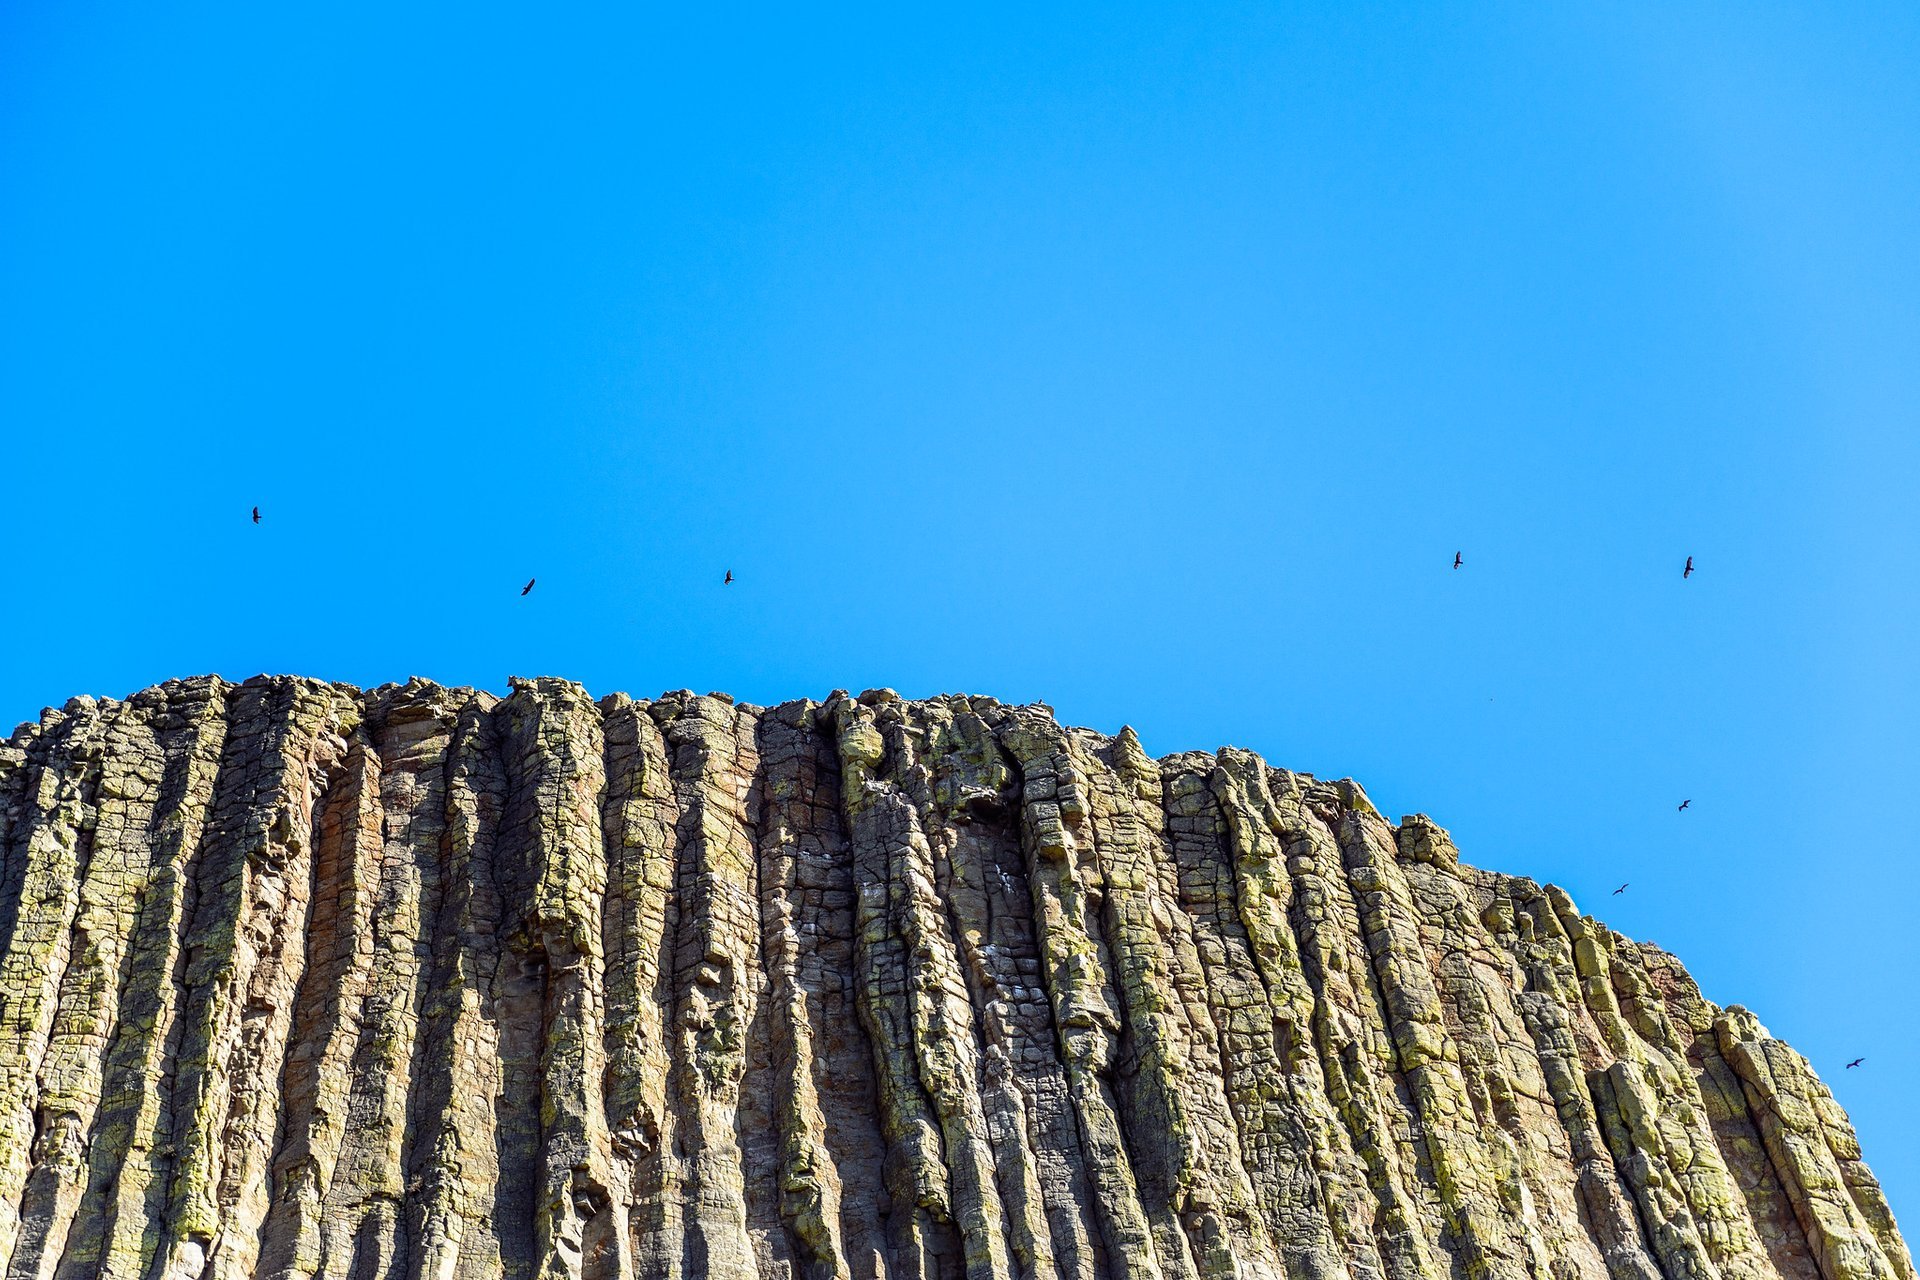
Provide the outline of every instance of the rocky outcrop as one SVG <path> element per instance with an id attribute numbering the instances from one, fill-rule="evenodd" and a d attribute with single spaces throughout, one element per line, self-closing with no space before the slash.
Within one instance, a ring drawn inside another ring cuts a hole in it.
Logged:
<path id="1" fill-rule="evenodd" d="M 681 692 L 646 703 L 552 679 L 516 681 L 508 698 L 416 681 L 366 692 L 305 679 L 196 679 L 49 712 L 0 747 L 0 1258 L 10 1279 L 669 1277 L 1414 1280 L 1915 1280 L 1914 1268 L 1846 1117 L 1806 1062 L 1740 1008 L 1709 1004 L 1672 956 L 1612 933 L 1557 888 L 1462 865 L 1448 833 L 1420 814 L 1391 824 L 1352 782 L 1322 782 L 1233 749 L 1151 759 L 1135 738 L 1062 727 L 1047 709 L 963 696 L 906 702 L 886 690 L 762 708 Z"/>

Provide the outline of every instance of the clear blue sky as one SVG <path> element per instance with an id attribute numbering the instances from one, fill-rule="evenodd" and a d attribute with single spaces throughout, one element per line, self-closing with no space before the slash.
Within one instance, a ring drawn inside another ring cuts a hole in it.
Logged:
<path id="1" fill-rule="evenodd" d="M 372 685 L 412 674 L 500 689 L 509 674 L 564 673 L 597 692 L 724 689 L 759 702 L 879 685 L 1051 701 L 1065 719 L 1111 731 L 1131 720 L 1153 751 L 1243 744 L 1295 769 L 1359 777 L 1387 810 L 1432 812 L 1477 863 L 1560 882 L 1613 925 L 1678 951 L 1715 1000 L 1746 1003 L 1826 1073 L 1910 1229 L 1920 1225 L 1920 788 L 1920 10 L 1911 5 L 1014 7 L 917 15 L 525 7 L 8 5 L 0 11 L 0 488 L 12 549 L 0 614 L 0 721 L 84 691 L 117 696 L 172 675 L 293 671 Z"/>

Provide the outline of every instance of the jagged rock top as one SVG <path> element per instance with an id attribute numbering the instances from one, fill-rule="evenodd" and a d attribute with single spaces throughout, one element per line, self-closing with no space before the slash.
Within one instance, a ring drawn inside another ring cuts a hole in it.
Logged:
<path id="1" fill-rule="evenodd" d="M 1233 748 L 1149 758 L 1136 737 L 1061 727 L 1047 708 L 955 695 L 911 702 L 886 689 L 760 708 L 683 690 L 644 702 L 550 678 L 515 680 L 507 698 L 415 680 L 368 691 L 308 679 L 198 677 L 112 701 L 76 698 L 0 746 L 0 1253 L 10 1277 L 1049 1277 L 1289 1276 L 1289 1280 L 1915 1280 L 1912 1262 L 1844 1114 L 1804 1060 L 1742 1010 L 1711 1005 L 1674 959 L 1583 916 L 1563 890 L 1463 865 L 1449 833 L 1423 814 L 1388 823 L 1352 781 L 1321 782 Z"/>

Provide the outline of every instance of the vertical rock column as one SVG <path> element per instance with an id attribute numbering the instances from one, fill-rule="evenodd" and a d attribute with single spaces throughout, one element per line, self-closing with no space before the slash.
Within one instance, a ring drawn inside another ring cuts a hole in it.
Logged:
<path id="1" fill-rule="evenodd" d="M 1216 1069 L 1225 1084 L 1237 1130 L 1241 1160 L 1260 1200 L 1260 1220 L 1271 1229 L 1288 1275 L 1297 1280 L 1320 1280 L 1345 1273 L 1313 1165 L 1314 1141 L 1291 1092 L 1296 1052 L 1305 1050 L 1304 1017 L 1285 997 L 1286 987 L 1269 988 L 1268 974 L 1284 977 L 1293 937 L 1268 934 L 1263 945 L 1271 953 L 1264 971 L 1245 922 L 1262 889 L 1245 881 L 1246 859 L 1236 856 L 1255 829 L 1244 803 L 1213 756 L 1187 752 L 1163 762 L 1170 848 L 1182 905 L 1191 919 L 1205 974 L 1205 1002 L 1222 1047 Z M 1262 925 L 1285 922 L 1255 912 L 1251 917 Z"/>
<path id="2" fill-rule="evenodd" d="M 838 756 L 829 714 L 812 703 L 796 702 L 773 708 L 758 718 L 763 800 L 759 850 L 763 932 L 770 1002 L 777 1002 L 774 1054 L 791 1058 L 775 1085 L 780 1140 L 781 1203 L 803 1278 L 877 1280 L 890 1274 L 891 1220 L 909 1219 L 920 1211 L 914 1202 L 891 1199 L 887 1189 L 888 1163 L 871 1040 L 856 1007 L 865 988 L 859 962 L 853 852 L 843 824 Z"/>
<path id="3" fill-rule="evenodd" d="M 940 1128 L 954 1226 L 959 1233 L 966 1275 L 973 1280 L 1011 1274 L 1007 1212 L 1001 1193 L 982 1091 L 981 1055 L 975 1031 L 975 1015 L 928 835 L 912 793 L 924 742 L 907 721 L 898 699 L 875 693 L 873 710 L 860 706 L 861 722 L 877 726 L 886 745 L 882 761 L 860 778 L 865 800 L 848 818 L 853 842 L 875 847 L 891 869 L 891 914 L 905 946 L 912 1059 Z M 1033 1232 L 1045 1223 L 1021 1217 L 1025 1252 L 1039 1262 Z M 1016 1153 L 1010 1171 L 1017 1175 L 1023 1159 Z M 1026 1189 L 1016 1175 L 1012 1184 L 1017 1195 Z"/>
<path id="4" fill-rule="evenodd" d="M 38 1070 L 52 1033 L 61 974 L 69 957 L 82 880 L 91 862 L 103 746 L 119 721 L 136 715 L 117 702 L 100 706 L 91 699 L 73 699 L 61 712 L 47 712 L 18 769 L 22 791 L 13 803 L 4 852 L 4 880 L 0 882 L 0 994 L 0 1175 L 0 1257 L 11 1257 L 20 1233 L 20 1197 L 31 1167 L 40 1089 Z"/>
<path id="5" fill-rule="evenodd" d="M 149 690 L 132 698 L 108 725 L 103 739 L 91 853 L 79 883 L 68 958 L 59 978 L 57 1009 L 38 1075 L 39 1134 L 32 1147 L 33 1164 L 18 1205 L 21 1231 L 8 1268 L 9 1277 L 50 1277 L 64 1250 L 85 1185 L 87 1142 L 101 1102 L 105 1054 L 117 1026 L 124 955 L 132 934 L 135 913 L 151 876 L 153 845 L 150 834 L 165 770 L 168 697 L 163 690 Z"/>
<path id="6" fill-rule="evenodd" d="M 1173 1275 L 1191 1269 L 1201 1277 L 1276 1276 L 1279 1262 L 1245 1162 L 1214 1009 L 1219 994 L 1206 960 L 1213 947 L 1187 909 L 1189 888 L 1169 847 L 1186 821 L 1165 811 L 1167 777 L 1128 734 L 1110 745 L 1069 734 L 1076 775 L 1062 807 L 1068 817 L 1085 805 L 1081 823 L 1096 857 L 1103 897 L 1099 916 L 1110 951 L 1124 1023 L 1117 1092 L 1145 1208 L 1162 1244 L 1162 1262 Z"/>
<path id="7" fill-rule="evenodd" d="M 809 1280 L 851 1275 L 841 1218 L 841 1179 L 824 1137 L 827 1125 L 816 1077 L 822 1055 L 816 1047 L 817 973 L 805 972 L 809 954 L 828 940 L 820 937 L 822 897 L 829 881 L 833 850 L 821 837 L 822 815 L 818 810 L 817 740 L 811 732 L 813 706 L 802 702 L 775 708 L 760 717 L 757 747 L 763 773 L 762 811 L 758 852 L 762 934 L 768 979 L 765 1000 L 772 1022 L 776 1067 L 773 1108 L 780 1145 L 778 1171 L 781 1212 L 792 1235 L 801 1275 Z"/>
<path id="8" fill-rule="evenodd" d="M 1420 941 L 1416 912 L 1389 828 L 1356 788 L 1347 788 L 1337 831 L 1365 937 L 1388 1013 L 1391 1037 L 1425 1135 L 1425 1148 L 1453 1241 L 1470 1277 L 1521 1277 L 1542 1261 L 1537 1241 L 1528 1238 L 1525 1208 L 1507 1162 L 1500 1159 L 1481 1135 L 1460 1070 L 1458 1049 L 1448 1032 L 1434 976 Z"/>
<path id="9" fill-rule="evenodd" d="M 251 681 L 234 689 L 228 703 L 229 729 L 196 875 L 197 899 L 189 932 L 172 1103 L 175 1158 L 161 1246 L 163 1280 L 238 1280 L 253 1273 L 268 1203 L 272 1149 L 279 1127 L 281 1073 L 296 989 L 304 967 L 315 815 L 358 718 L 357 707 L 331 687 L 311 681 L 275 678 Z"/>
<path id="10" fill-rule="evenodd" d="M 1760 1132 L 1817 1257 L 1824 1280 L 1914 1280 L 1914 1266 L 1896 1230 L 1880 1188 L 1860 1163 L 1857 1140 L 1827 1091 L 1796 1052 L 1770 1036 L 1749 1011 L 1733 1005 L 1714 1023 L 1721 1050 L 1744 1086 Z"/>
<path id="11" fill-rule="evenodd" d="M 1091 1180 L 1108 1274 L 1124 1280 L 1159 1280 L 1193 1273 L 1181 1224 L 1171 1215 L 1176 1189 L 1169 1184 L 1161 1198 L 1165 1214 L 1155 1222 L 1143 1205 L 1116 1102 L 1113 1080 L 1121 1049 L 1122 1011 L 1102 918 L 1107 888 L 1089 819 L 1092 799 L 1069 737 L 1046 713 L 1030 708 L 998 709 L 991 721 L 1000 744 L 1021 771 L 1020 832 L 1044 978 L 1067 1082 L 1079 1125 L 1083 1157 Z M 1165 1115 L 1170 1125 L 1179 1099 L 1164 1095 Z"/>
<path id="12" fill-rule="evenodd" d="M 164 1220 L 173 1154 L 169 1065 L 178 1047 L 177 1015 L 183 986 L 185 935 L 195 904 L 194 870 L 211 807 L 226 734 L 227 688 L 217 680 L 203 679 L 163 687 L 168 706 L 161 731 L 164 759 L 158 795 L 148 821 L 149 878 L 132 924 L 125 957 L 125 975 L 112 1039 L 105 1053 L 100 1107 L 89 1139 L 87 1186 L 58 1268 L 60 1276 L 146 1278 L 157 1244 L 154 1225 Z"/>
<path id="13" fill-rule="evenodd" d="M 1275 823 L 1285 851 L 1293 891 L 1289 914 L 1308 981 L 1316 994 L 1312 1031 L 1329 1097 L 1364 1173 L 1374 1201 L 1370 1230 L 1388 1280 L 1437 1280 L 1450 1265 L 1442 1252 L 1443 1217 L 1431 1186 L 1422 1176 L 1423 1151 L 1403 1121 L 1396 1055 L 1353 894 L 1348 890 L 1340 849 L 1329 820 L 1337 821 L 1342 805 L 1337 793 L 1307 776 L 1273 770 L 1268 779 Z"/>
<path id="14" fill-rule="evenodd" d="M 1545 1087 L 1568 1143 L 1568 1155 L 1586 1228 L 1612 1280 L 1659 1280 L 1663 1273 L 1644 1244 L 1633 1204 L 1612 1157 L 1588 1083 L 1579 1025 L 1571 1011 L 1581 1002 L 1571 965 L 1559 961 L 1553 949 L 1534 941 L 1534 916 L 1516 906 L 1539 899 L 1539 889 L 1530 882 L 1500 877 L 1481 911 L 1481 921 L 1497 944 L 1514 957 L 1524 980 L 1513 999 L 1531 1037 Z"/>
<path id="15" fill-rule="evenodd" d="M 973 1007 L 981 1046 L 980 1095 L 1008 1226 L 1008 1246 L 1019 1274 L 1046 1280 L 1056 1277 L 1093 1278 L 1100 1263 L 1089 1185 L 1080 1164 L 1080 1142 L 1059 1057 L 1051 1010 L 1041 983 L 1031 895 L 1015 822 L 1019 777 L 970 699 L 949 696 L 924 704 L 898 704 L 905 731 L 895 774 L 914 805 L 932 850 L 937 891 L 946 908 Z"/>
<path id="16" fill-rule="evenodd" d="M 355 941 L 355 951 L 370 959 L 345 1096 L 345 1131 L 324 1203 L 328 1242 L 322 1274 L 343 1278 L 351 1274 L 395 1275 L 408 1258 L 401 1214 L 407 1190 L 406 1147 L 425 982 L 431 961 L 431 923 L 444 893 L 440 853 L 446 830 L 445 760 L 458 705 L 435 687 L 417 681 L 370 701 L 368 733 L 381 768 L 377 784 L 380 817 L 373 874 L 363 888 L 373 903 L 368 935 Z"/>
<path id="17" fill-rule="evenodd" d="M 1660 1030 L 1649 1040 L 1622 1011 L 1619 988 L 1630 979 L 1615 972 L 1612 934 L 1596 921 L 1580 914 L 1566 891 L 1548 885 L 1540 903 L 1530 905 L 1535 930 L 1567 949 L 1584 1013 L 1597 1033 L 1588 1077 L 1617 1166 L 1636 1195 L 1644 1230 L 1663 1269 L 1671 1273 L 1744 1280 L 1770 1270 L 1705 1115 L 1704 1103 L 1687 1064 Z"/>
<path id="18" fill-rule="evenodd" d="M 671 1152 L 674 1118 L 669 1110 L 671 967 L 678 910 L 675 900 L 675 832 L 678 815 L 666 744 L 646 705 L 617 694 L 602 702 L 607 786 L 603 810 L 608 884 L 602 925 L 606 968 L 607 1119 L 611 1142 L 616 1256 L 603 1274 L 653 1277 L 676 1274 L 682 1254 L 676 1162 Z"/>
<path id="19" fill-rule="evenodd" d="M 749 805 L 757 765 L 752 720 L 723 698 L 670 695 L 649 708 L 670 749 L 672 777 L 680 811 L 677 895 L 682 911 L 673 964 L 673 1100 L 681 1115 L 678 1145 L 684 1156 L 686 1274 L 724 1280 L 754 1280 L 760 1273 L 755 1243 L 748 1230 L 741 1145 L 736 1126 L 749 1032 L 761 988 L 759 921 L 753 823 Z"/>
<path id="20" fill-rule="evenodd" d="M 1265 989 L 1267 1011 L 1282 1069 L 1268 1104 L 1281 1111 L 1288 1148 L 1282 1159 L 1300 1162 L 1284 1187 L 1278 1211 L 1282 1220 L 1304 1224 L 1279 1232 L 1299 1259 L 1293 1266 L 1322 1267 L 1321 1250 L 1332 1244 L 1357 1280 L 1379 1280 L 1384 1269 L 1371 1229 L 1373 1214 L 1365 1167 L 1354 1152 L 1332 1101 L 1314 1035 L 1316 1001 L 1303 943 L 1294 931 L 1294 885 L 1286 863 L 1289 829 L 1271 787 L 1266 764 L 1250 752 L 1223 747 L 1208 778 L 1231 850 L 1239 915 Z M 1318 1178 L 1318 1195 L 1309 1195 L 1302 1183 Z M 1327 1240 L 1316 1238 L 1321 1227 L 1314 1219 L 1323 1219 Z"/>
<path id="21" fill-rule="evenodd" d="M 445 811 L 438 861 L 442 892 L 430 920 L 431 962 L 426 975 L 410 1112 L 414 1131 L 408 1176 L 411 1258 L 408 1280 L 480 1280 L 485 1277 L 526 1275 L 532 1259 L 502 1247 L 500 1201 L 514 1190 L 500 1186 L 499 1107 L 504 1088 L 499 1025 L 492 1003 L 501 964 L 503 908 L 495 868 L 507 787 L 497 747 L 493 696 L 478 692 L 461 699 L 451 725 L 443 767 Z"/>
<path id="22" fill-rule="evenodd" d="M 1549 1096 L 1535 1042 L 1512 998 L 1522 976 L 1515 959 L 1490 936 L 1476 906 L 1476 889 L 1463 880 L 1457 852 L 1448 833 L 1421 814 L 1405 818 L 1393 834 L 1423 948 L 1429 958 L 1446 1029 L 1456 1051 L 1474 1128 L 1493 1162 L 1493 1183 L 1530 1252 L 1535 1271 L 1550 1269 L 1564 1280 L 1604 1280 L 1610 1273 L 1580 1216 L 1569 1141 Z"/>
<path id="23" fill-rule="evenodd" d="M 554 1280 L 579 1280 L 594 1254 L 611 1249 L 610 1141 L 605 1121 L 602 1085 L 606 1065 L 601 930 L 607 870 L 601 816 L 604 775 L 603 738 L 598 710 L 578 684 L 545 678 L 516 682 L 513 695 L 498 707 L 509 790 L 507 827 L 524 870 L 525 899 L 509 906 L 508 934 L 529 985 L 539 983 L 538 1139 L 533 1208 L 536 1275 Z"/>
<path id="24" fill-rule="evenodd" d="M 1766 1148 L 1738 1074 L 1723 1056 L 1715 1028 L 1722 1010 L 1705 999 L 1677 960 L 1649 943 L 1627 943 L 1616 949 L 1615 958 L 1630 965 L 1635 975 L 1632 995 L 1622 995 L 1622 1007 L 1637 1029 L 1653 1025 L 1657 1014 L 1688 1064 L 1699 1087 L 1709 1125 L 1732 1178 L 1743 1195 L 1748 1216 L 1774 1270 L 1784 1280 L 1820 1280 L 1819 1265 L 1785 1187 Z"/>
<path id="25" fill-rule="evenodd" d="M 887 747 L 869 708 L 840 696 L 824 709 L 833 726 L 840 767 L 842 816 L 851 846 L 856 890 L 855 1001 L 874 1056 L 882 1130 L 887 1141 L 886 1186 L 895 1203 L 889 1219 L 889 1255 L 907 1280 L 942 1276 L 964 1256 L 946 1160 L 941 1114 L 921 1073 L 916 1047 L 916 996 L 908 936 L 911 894 L 900 859 L 905 849 L 897 797 L 878 775 Z"/>
<path id="26" fill-rule="evenodd" d="M 351 1225 L 327 1204 L 351 1118 L 347 1101 L 356 1085 L 355 1063 L 373 971 L 373 922 L 377 908 L 382 841 L 380 761 L 370 744 L 363 740 L 350 744 L 338 780 L 317 815 L 313 861 L 314 900 L 307 924 L 305 972 L 295 999 L 295 1024 L 300 1030 L 288 1050 L 282 1077 L 285 1139 L 273 1165 L 274 1200 L 262 1227 L 260 1268 L 273 1277 L 314 1276 L 332 1268 L 344 1272 L 354 1253 Z"/>

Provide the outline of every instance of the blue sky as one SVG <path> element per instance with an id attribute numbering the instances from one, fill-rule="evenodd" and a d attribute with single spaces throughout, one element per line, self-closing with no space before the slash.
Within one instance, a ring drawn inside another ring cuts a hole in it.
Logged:
<path id="1" fill-rule="evenodd" d="M 0 490 L 14 551 L 0 608 L 0 719 L 10 724 L 80 691 L 118 695 L 177 674 L 293 671 L 369 685 L 416 675 L 501 689 L 508 674 L 564 673 L 596 690 L 723 689 L 758 702 L 878 685 L 1050 701 L 1065 719 L 1111 731 L 1130 721 L 1154 751 L 1243 744 L 1286 766 L 1361 779 L 1385 809 L 1431 812 L 1476 863 L 1560 882 L 1617 928 L 1676 950 L 1715 1000 L 1745 1003 L 1824 1071 L 1910 1229 L 1920 1217 L 1920 859 L 1913 813 L 1920 767 L 1920 92 L 1920 8 L 1889 6 L 1151 6 L 687 15 L 687 8 L 150 6 L 0 5 Z"/>

